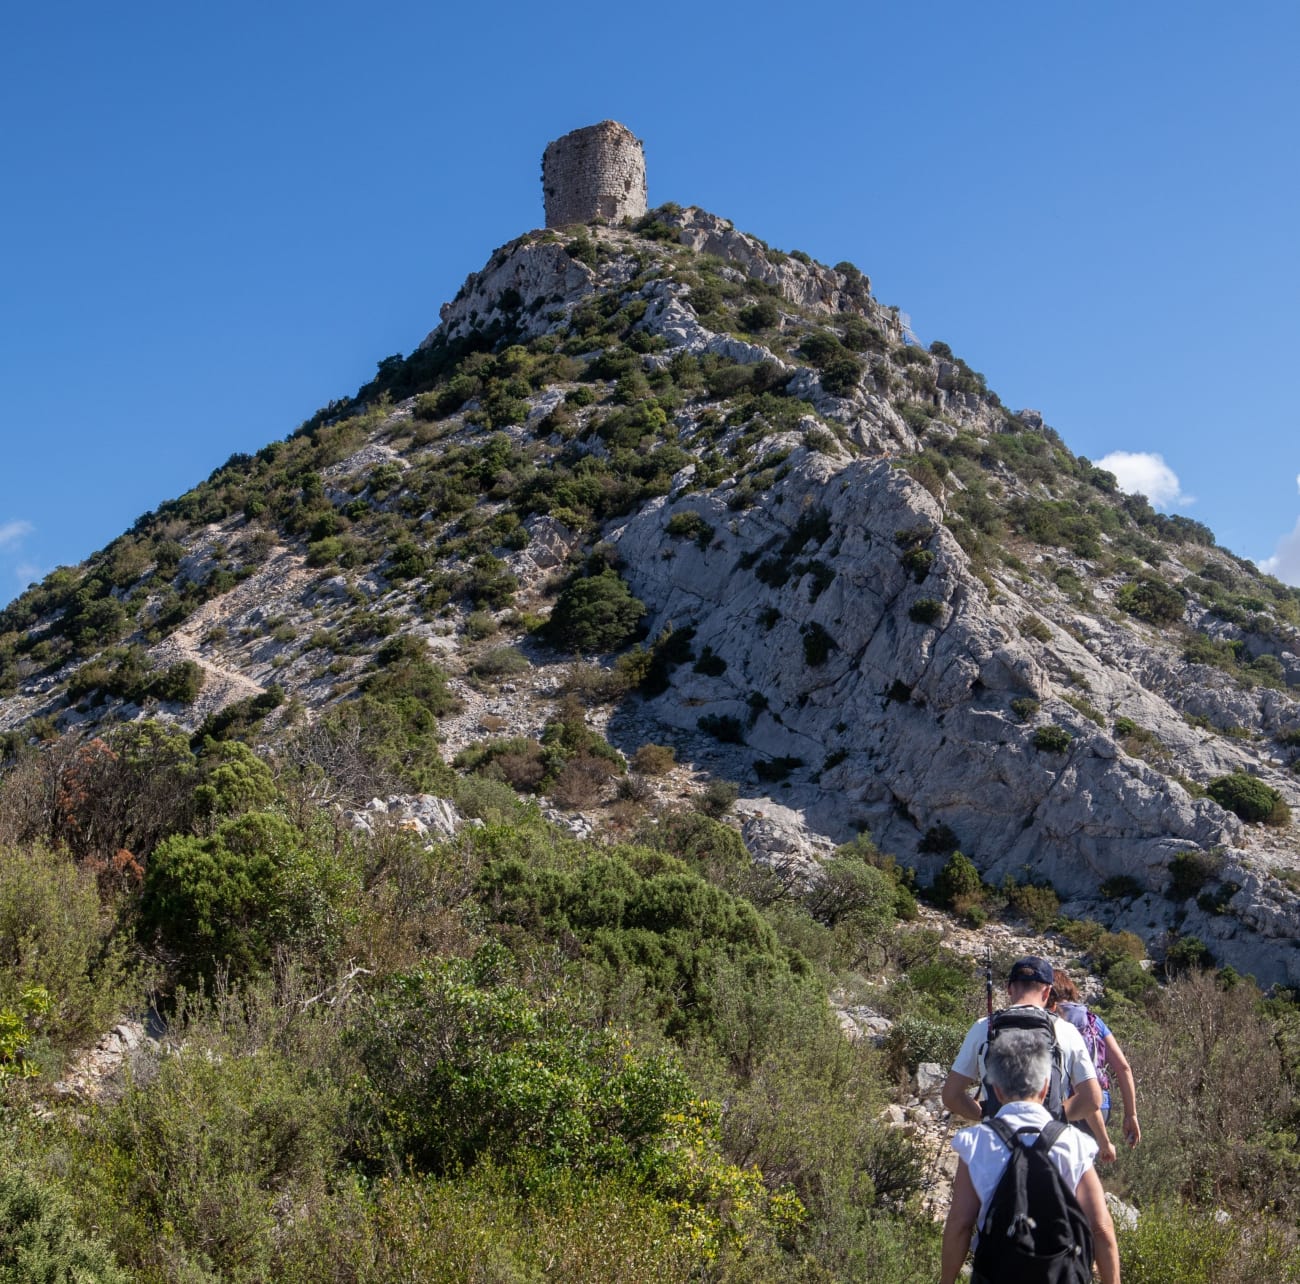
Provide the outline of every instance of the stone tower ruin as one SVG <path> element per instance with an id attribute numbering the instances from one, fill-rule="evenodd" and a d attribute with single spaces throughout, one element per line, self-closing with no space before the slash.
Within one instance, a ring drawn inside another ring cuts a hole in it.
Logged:
<path id="1" fill-rule="evenodd" d="M 548 228 L 601 219 L 619 221 L 626 217 L 639 218 L 647 209 L 645 164 L 642 143 L 624 126 L 610 119 L 569 133 L 547 145 L 542 159 L 542 180 L 544 192 L 545 223 Z"/>

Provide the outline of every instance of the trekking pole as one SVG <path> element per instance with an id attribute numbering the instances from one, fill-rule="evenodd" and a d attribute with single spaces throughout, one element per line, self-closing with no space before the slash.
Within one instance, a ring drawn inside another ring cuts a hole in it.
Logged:
<path id="1" fill-rule="evenodd" d="M 986 943 L 986 958 L 985 979 L 987 1016 L 991 1019 L 993 1015 L 993 977 L 991 943 Z"/>

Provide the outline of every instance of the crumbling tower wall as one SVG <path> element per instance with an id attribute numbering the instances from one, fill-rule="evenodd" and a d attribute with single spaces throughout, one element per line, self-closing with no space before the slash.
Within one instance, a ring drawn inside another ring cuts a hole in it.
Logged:
<path id="1" fill-rule="evenodd" d="M 620 222 L 624 217 L 639 218 L 647 209 L 645 164 L 642 143 L 622 124 L 609 120 L 573 131 L 550 143 L 544 151 L 542 166 L 546 227 L 589 222 L 598 218 Z"/>

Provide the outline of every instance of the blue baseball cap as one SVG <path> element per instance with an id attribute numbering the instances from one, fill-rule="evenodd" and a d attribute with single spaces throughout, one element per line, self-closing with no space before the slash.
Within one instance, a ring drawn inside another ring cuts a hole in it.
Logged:
<path id="1" fill-rule="evenodd" d="M 1033 983 L 1051 986 L 1054 982 L 1054 969 L 1045 959 L 1035 956 L 1028 956 L 1019 960 L 1012 966 L 1008 979 L 1008 984 Z"/>

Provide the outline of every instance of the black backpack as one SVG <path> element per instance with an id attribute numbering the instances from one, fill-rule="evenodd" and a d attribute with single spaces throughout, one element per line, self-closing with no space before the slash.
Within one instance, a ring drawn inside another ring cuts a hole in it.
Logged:
<path id="1" fill-rule="evenodd" d="M 1054 1016 L 1042 1008 L 1025 1004 L 995 1011 L 989 1020 L 984 1055 L 1001 1032 L 1011 1029 L 1036 1031 L 1046 1035 L 1051 1051 L 1051 1069 L 1049 1092 L 1043 1104 L 1053 1119 L 1065 1122 L 1064 1101 L 1067 1094 L 1066 1087 L 1064 1053 L 1057 1042 Z M 986 1121 L 996 1114 L 1001 1105 L 986 1078 L 982 1086 L 982 1114 Z"/>
<path id="2" fill-rule="evenodd" d="M 1093 1235 L 1079 1202 L 1048 1155 L 1067 1125 L 1055 1120 L 1047 1123 L 1032 1146 L 1019 1142 L 1019 1134 L 1037 1132 L 1031 1125 L 1014 1131 L 1004 1120 L 993 1118 L 986 1121 L 1011 1152 L 1008 1163 L 991 1198 L 980 1231 L 973 1262 L 971 1284 L 1092 1284 Z"/>

